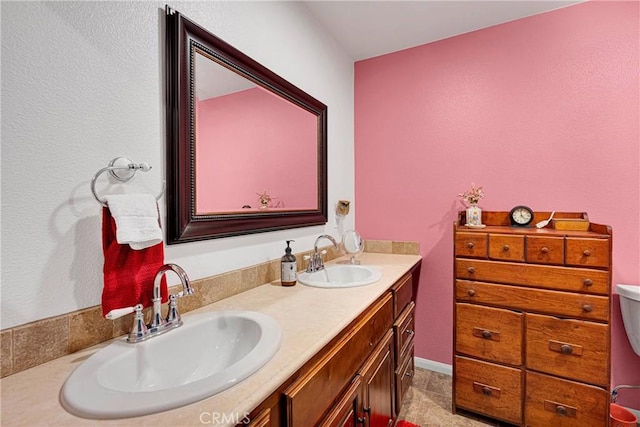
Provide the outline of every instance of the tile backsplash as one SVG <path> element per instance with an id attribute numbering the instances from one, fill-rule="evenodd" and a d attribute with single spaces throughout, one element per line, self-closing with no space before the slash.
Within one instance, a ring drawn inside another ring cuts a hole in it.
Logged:
<path id="1" fill-rule="evenodd" d="M 92 307 L 10 328 L 1 331 L 1 377 L 7 376 L 128 333 L 133 320 L 132 314 L 113 320 L 103 319 L 101 305 Z M 191 297 L 178 300 L 179 312 L 185 313 L 267 283 L 280 279 L 280 259 L 275 259 L 268 262 L 198 280 L 193 280 L 192 285 L 196 292 Z M 408 242 L 373 240 L 365 240 L 365 252 L 404 254 L 419 254 L 418 242 Z M 344 254 L 328 245 L 326 260 L 331 260 Z M 309 251 L 296 254 L 298 271 L 304 270 L 303 256 L 312 253 Z M 169 289 L 172 294 L 182 289 L 180 284 Z"/>

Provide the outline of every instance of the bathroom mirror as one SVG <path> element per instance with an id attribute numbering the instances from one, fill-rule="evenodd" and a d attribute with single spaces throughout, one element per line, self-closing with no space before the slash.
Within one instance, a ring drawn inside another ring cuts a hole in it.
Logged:
<path id="1" fill-rule="evenodd" d="M 175 11 L 166 7 L 167 155 L 167 240 L 169 244 L 322 224 L 327 221 L 326 148 L 327 106 Z"/>

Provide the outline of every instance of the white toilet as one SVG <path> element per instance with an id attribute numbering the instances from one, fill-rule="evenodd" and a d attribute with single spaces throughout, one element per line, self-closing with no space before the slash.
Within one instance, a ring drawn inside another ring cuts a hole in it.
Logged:
<path id="1" fill-rule="evenodd" d="M 620 297 L 620 302 L 622 317 L 627 335 L 632 347 L 636 354 L 640 355 L 640 286 L 620 284 L 616 284 L 616 290 Z"/>

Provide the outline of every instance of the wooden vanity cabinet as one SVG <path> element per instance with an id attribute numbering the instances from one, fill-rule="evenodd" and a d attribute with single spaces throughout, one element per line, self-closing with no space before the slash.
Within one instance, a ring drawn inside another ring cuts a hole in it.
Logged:
<path id="1" fill-rule="evenodd" d="M 462 211 L 454 227 L 454 323 L 453 410 L 462 409 L 523 426 L 542 427 L 607 426 L 609 422 L 608 408 L 610 383 L 611 256 L 612 232 L 610 227 L 591 223 L 588 231 L 581 231 L 509 227 L 508 212 L 484 212 L 483 219 L 486 229 L 470 229 L 464 226 L 465 215 Z M 570 213 L 556 213 L 556 218 L 586 218 L 586 214 Z M 549 213 L 536 214 L 533 223 L 543 220 Z"/>
<path id="2" fill-rule="evenodd" d="M 353 426 L 376 427 L 390 427 L 394 425 L 404 393 L 409 385 L 413 372 L 413 316 L 415 305 L 413 301 L 414 288 L 417 284 L 420 262 L 411 271 L 400 279 L 386 292 L 260 405 L 248 417 L 250 426 L 271 427 Z"/>

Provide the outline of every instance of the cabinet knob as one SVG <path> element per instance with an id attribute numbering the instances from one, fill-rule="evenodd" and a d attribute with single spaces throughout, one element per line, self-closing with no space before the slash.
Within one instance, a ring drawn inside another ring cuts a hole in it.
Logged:
<path id="1" fill-rule="evenodd" d="M 491 396 L 492 392 L 492 391 L 488 386 L 487 388 L 486 386 L 482 388 L 482 394 L 487 396 Z"/>
<path id="2" fill-rule="evenodd" d="M 468 273 L 473 274 L 475 273 L 475 269 L 474 267 L 470 267 L 466 270 L 468 270 Z"/>
<path id="3" fill-rule="evenodd" d="M 482 337 L 485 339 L 490 339 L 492 337 L 492 333 L 490 331 L 486 330 L 485 330 L 483 331 L 482 332 Z"/>
<path id="4" fill-rule="evenodd" d="M 407 371 L 405 375 L 409 377 L 413 377 L 414 373 L 413 370 L 408 370 L 410 371 Z"/>
<path id="5" fill-rule="evenodd" d="M 406 329 L 405 332 L 405 333 L 410 335 L 414 335 L 415 332 L 414 331 L 410 329 Z"/>
<path id="6" fill-rule="evenodd" d="M 573 348 L 571 345 L 565 344 L 563 345 L 562 345 L 560 349 L 561 349 L 561 353 L 566 354 L 570 354 L 573 352 Z"/>
<path id="7" fill-rule="evenodd" d="M 540 251 L 545 254 L 547 254 L 549 251 L 550 250 L 546 247 L 542 247 Z"/>
<path id="8" fill-rule="evenodd" d="M 475 296 L 476 293 L 474 289 L 468 289 L 467 292 L 468 296 L 472 297 Z"/>
<path id="9" fill-rule="evenodd" d="M 584 250 L 583 253 L 583 255 L 587 257 L 591 256 L 591 251 L 589 250 Z"/>
<path id="10" fill-rule="evenodd" d="M 468 242 L 466 246 L 467 246 L 468 249 L 473 249 L 474 247 L 474 243 L 472 242 Z"/>
<path id="11" fill-rule="evenodd" d="M 509 245 L 503 245 L 502 250 L 506 252 L 509 251 Z"/>
<path id="12" fill-rule="evenodd" d="M 592 286 L 593 285 L 593 281 L 590 279 L 584 279 L 583 282 L 584 285 L 588 287 Z"/>
<path id="13" fill-rule="evenodd" d="M 593 309 L 591 305 L 590 304 L 586 304 L 582 306 L 582 310 L 587 313 L 590 313 L 592 310 Z"/>
<path id="14" fill-rule="evenodd" d="M 558 415 L 565 416 L 567 415 L 567 409 L 563 406 L 562 405 L 558 405 L 557 407 L 556 405 L 556 412 Z"/>

